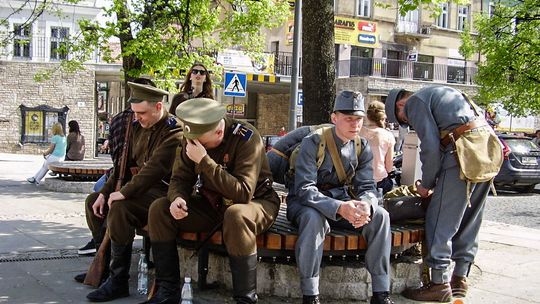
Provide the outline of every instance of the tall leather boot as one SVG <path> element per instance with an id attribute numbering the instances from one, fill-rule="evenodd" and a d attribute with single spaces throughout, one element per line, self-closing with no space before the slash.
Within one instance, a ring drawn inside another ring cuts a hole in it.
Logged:
<path id="1" fill-rule="evenodd" d="M 141 304 L 178 304 L 181 298 L 180 279 L 179 263 L 176 240 L 163 242 L 152 242 L 152 251 L 154 259 L 156 284 L 157 286 L 157 291 L 151 299 Z"/>
<path id="2" fill-rule="evenodd" d="M 257 303 L 258 298 L 256 293 L 257 279 L 257 255 L 254 254 L 249 256 L 230 256 L 229 259 L 232 276 L 233 290 L 233 298 L 237 304 L 252 304 Z"/>
<path id="3" fill-rule="evenodd" d="M 87 299 L 93 302 L 105 302 L 120 298 L 129 296 L 129 271 L 131 262 L 132 244 L 124 245 L 118 245 L 111 241 L 111 254 L 112 260 L 110 266 L 110 275 L 104 283 L 96 290 L 88 294 Z"/>

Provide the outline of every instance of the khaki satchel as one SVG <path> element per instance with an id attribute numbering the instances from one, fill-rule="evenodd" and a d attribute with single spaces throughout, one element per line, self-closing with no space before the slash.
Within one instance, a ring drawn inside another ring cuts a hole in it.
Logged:
<path id="1" fill-rule="evenodd" d="M 460 127 L 448 134 L 452 143 L 454 143 L 455 151 L 453 151 L 456 157 L 460 170 L 460 178 L 467 182 L 467 202 L 470 207 L 470 184 L 490 181 L 492 191 L 496 196 L 496 192 L 493 184 L 493 180 L 500 170 L 503 160 L 503 147 L 494 131 L 485 121 L 483 117 L 479 115 L 479 111 L 477 105 L 473 102 L 464 94 L 463 95 L 474 111 L 476 115 L 476 120 Z"/>

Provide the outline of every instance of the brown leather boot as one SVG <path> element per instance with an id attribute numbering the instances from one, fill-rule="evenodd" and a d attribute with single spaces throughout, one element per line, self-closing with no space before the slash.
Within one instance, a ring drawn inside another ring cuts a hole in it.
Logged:
<path id="1" fill-rule="evenodd" d="M 456 276 L 458 275 L 452 275 L 451 282 L 450 280 L 450 284 L 452 291 L 452 295 L 455 297 L 466 297 L 468 286 L 466 279 L 466 277 Z"/>
<path id="2" fill-rule="evenodd" d="M 450 302 L 452 299 L 452 291 L 449 283 L 435 284 L 431 282 L 427 285 L 421 287 L 417 289 L 407 289 L 401 294 L 406 298 L 418 301 L 446 302 Z"/>

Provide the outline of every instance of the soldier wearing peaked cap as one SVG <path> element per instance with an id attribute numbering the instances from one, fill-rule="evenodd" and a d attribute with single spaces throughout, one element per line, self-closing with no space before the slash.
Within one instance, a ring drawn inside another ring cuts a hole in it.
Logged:
<path id="1" fill-rule="evenodd" d="M 289 193 L 287 199 L 287 217 L 298 229 L 298 238 L 295 248 L 295 253 L 300 276 L 304 304 L 319 304 L 319 277 L 325 234 L 330 233 L 330 227 L 337 227 L 355 230 L 362 234 L 367 241 L 368 247 L 365 259 L 367 267 L 372 279 L 373 296 L 370 303 L 393 304 L 389 297 L 390 282 L 389 277 L 390 266 L 389 262 L 391 237 L 388 213 L 378 204 L 372 166 L 373 155 L 367 141 L 358 137 L 365 114 L 363 96 L 359 93 L 344 90 L 336 97 L 331 120 L 334 126 L 321 132 L 313 132 L 302 140 L 295 164 L 295 175 L 288 183 Z M 317 165 L 317 151 L 323 136 L 326 142 L 325 156 L 321 165 Z M 340 174 L 333 163 L 333 158 L 340 162 L 347 178 L 340 178 Z M 336 150 L 333 157 L 330 148 L 331 144 Z"/>
<path id="2" fill-rule="evenodd" d="M 133 123 L 131 136 L 129 142 L 129 150 L 127 164 L 130 169 L 126 174 L 127 178 L 119 191 L 114 190 L 118 175 L 113 173 L 100 192 L 89 195 L 86 201 L 86 218 L 94 238 L 98 243 L 102 238 L 101 228 L 106 219 L 108 232 L 111 239 L 112 260 L 110 264 L 110 276 L 98 289 L 86 295 L 90 301 L 103 302 L 129 296 L 129 286 L 128 282 L 133 238 L 135 234 L 135 228 L 143 228 L 147 223 L 147 216 L 150 205 L 155 199 L 166 195 L 176 149 L 179 145 L 182 133 L 181 124 L 175 117 L 167 112 L 163 104 L 163 100 L 167 92 L 148 85 L 128 82 L 131 92 L 129 100 L 136 123 L 129 119 L 128 123 Z"/>
<path id="3" fill-rule="evenodd" d="M 262 233 L 271 226 L 278 214 L 280 201 L 272 186 L 272 178 L 265 152 L 263 142 L 257 130 L 249 124 L 225 116 L 225 108 L 214 100 L 203 98 L 196 98 L 185 101 L 177 107 L 177 115 L 184 124 L 184 138 L 177 152 L 170 185 L 167 197 L 155 201 L 150 209 L 149 218 L 149 230 L 155 262 L 158 291 L 147 303 L 178 303 L 180 296 L 180 285 L 179 264 L 175 240 L 179 231 L 194 232 L 208 232 L 222 224 L 223 238 L 228 252 L 232 276 L 234 299 L 237 303 L 256 303 L 256 269 L 257 259 L 256 236 Z M 194 185 L 198 188 L 197 194 L 192 195 Z"/>

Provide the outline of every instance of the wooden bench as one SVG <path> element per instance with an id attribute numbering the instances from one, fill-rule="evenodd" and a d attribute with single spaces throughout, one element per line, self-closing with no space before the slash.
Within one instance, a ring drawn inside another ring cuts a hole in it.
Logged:
<path id="1" fill-rule="evenodd" d="M 277 219 L 267 232 L 257 237 L 257 249 L 259 258 L 271 258 L 274 262 L 280 257 L 285 257 L 287 261 L 294 258 L 294 250 L 298 235 L 297 229 L 287 220 L 286 213 L 285 193 L 280 193 L 282 201 Z M 363 236 L 356 231 L 340 229 L 334 229 L 325 237 L 323 255 L 330 258 L 334 256 L 344 258 L 349 256 L 356 257 L 365 254 L 367 243 Z M 424 224 L 391 224 L 392 241 L 391 254 L 398 255 L 416 244 L 423 243 L 424 237 Z M 200 248 L 198 254 L 198 288 L 203 289 L 209 288 L 206 280 L 208 269 L 208 255 L 210 250 L 222 254 L 226 254 L 221 231 L 218 231 L 211 236 L 206 245 Z M 208 233 L 180 232 L 177 238 L 179 245 L 188 249 L 195 249 L 208 237 Z M 143 246 L 147 257 L 149 257 L 150 243 L 146 231 L 138 231 L 137 233 L 143 236 Z M 147 260 L 150 266 L 152 261 Z"/>
<path id="2" fill-rule="evenodd" d="M 72 180 L 77 180 L 96 181 L 112 167 L 112 160 L 84 160 L 82 161 L 70 161 L 58 162 L 49 164 L 49 170 L 57 174 L 61 179 Z"/>

